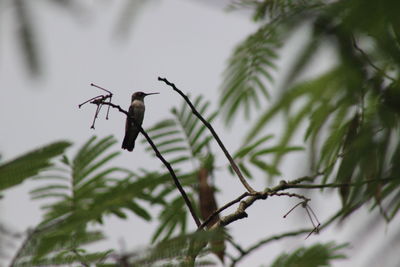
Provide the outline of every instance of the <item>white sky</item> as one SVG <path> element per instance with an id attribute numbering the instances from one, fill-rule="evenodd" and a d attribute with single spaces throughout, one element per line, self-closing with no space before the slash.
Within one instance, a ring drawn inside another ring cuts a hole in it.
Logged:
<path id="1" fill-rule="evenodd" d="M 124 116 L 112 111 L 110 120 L 98 119 L 95 131 L 89 129 L 95 107 L 88 105 L 79 110 L 76 105 L 100 92 L 88 85 L 93 82 L 112 90 L 114 103 L 128 107 L 131 93 L 135 91 L 158 92 L 162 94 L 146 98 L 145 128 L 165 117 L 174 105 L 180 103 L 181 99 L 162 83 L 157 81 L 157 76 L 166 77 L 184 91 L 194 96 L 202 93 L 213 102 L 213 107 L 217 108 L 217 93 L 226 61 L 235 45 L 257 28 L 247 15 L 224 12 L 220 5 L 205 4 L 200 1 L 169 0 L 165 1 L 154 1 L 143 9 L 135 19 L 133 29 L 126 38 L 116 38 L 114 29 L 124 1 L 116 1 L 112 4 L 105 1 L 86 1 L 88 14 L 75 20 L 67 12 L 39 2 L 35 2 L 34 19 L 44 74 L 37 80 L 28 79 L 16 42 L 12 8 L 0 9 L 0 86 L 2 93 L 0 100 L 0 150 L 3 161 L 53 141 L 64 139 L 70 140 L 78 147 L 94 134 L 103 137 L 112 133 L 117 139 L 122 140 L 124 131 Z M 236 222 L 229 226 L 230 232 L 245 249 L 262 237 L 311 226 L 303 210 L 299 209 L 286 219 L 281 217 L 296 201 L 292 199 L 272 198 L 265 201 L 259 201 L 248 209 L 249 218 Z M 34 226 L 40 219 L 39 203 L 30 201 L 28 192 L 33 183 L 26 183 L 21 187 L 7 191 L 1 206 L 2 221 L 18 231 Z M 281 251 L 293 249 L 302 244 L 306 245 L 333 240 L 339 243 L 352 241 L 352 228 L 347 224 L 339 234 L 337 227 L 333 227 L 317 236 L 313 236 L 306 240 L 301 236 L 265 246 L 245 259 L 240 266 L 253 266 L 268 265 Z M 102 248 L 121 248 L 119 240 L 125 240 L 126 250 L 144 247 L 150 239 L 155 226 L 134 216 L 127 222 L 112 218 L 107 220 L 106 229 L 109 239 L 99 244 Z M 143 152 L 143 145 L 137 142 L 137 149 L 132 153 L 124 152 L 115 163 L 125 167 L 139 167 L 152 168 L 160 165 L 158 160 Z M 230 177 L 225 173 L 216 174 L 216 182 L 223 192 L 218 198 L 220 206 L 245 191 L 236 179 Z M 240 145 L 238 141 L 246 133 L 242 130 L 244 122 L 235 125 L 233 129 L 227 131 L 216 121 L 215 127 L 231 152 Z M 321 198 L 314 196 L 311 204 L 321 221 L 325 220 L 339 203 L 336 198 L 325 196 Z M 298 172 L 304 167 L 297 157 L 297 163 L 288 165 L 284 171 L 285 179 L 294 179 L 305 174 Z M 392 229 L 400 226 L 398 220 L 386 228 L 381 226 L 376 233 L 376 241 L 385 239 Z M 250 183 L 260 190 L 265 186 L 265 181 L 261 178 Z M 366 254 L 360 253 L 352 257 L 357 262 L 364 262 Z M 333 266 L 355 266 L 354 261 L 348 262 L 339 261 Z M 361 210 L 353 217 L 364 218 L 367 213 Z M 353 247 L 348 253 L 361 252 L 361 247 Z M 219 153 L 218 162 L 225 164 L 223 156 Z M 363 252 L 367 252 L 372 248 L 362 247 Z M 357 218 L 352 219 L 357 226 Z"/>

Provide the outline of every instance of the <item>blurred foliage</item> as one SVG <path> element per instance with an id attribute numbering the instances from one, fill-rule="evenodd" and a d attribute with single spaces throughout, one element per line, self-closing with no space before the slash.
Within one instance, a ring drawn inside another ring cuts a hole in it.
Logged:
<path id="1" fill-rule="evenodd" d="M 13 15 L 13 19 L 16 26 L 15 34 L 20 53 L 25 65 L 26 69 L 32 77 L 36 77 L 43 73 L 43 66 L 45 63 L 42 56 L 46 51 L 41 50 L 41 41 L 39 37 L 41 34 L 40 24 L 36 22 L 36 18 L 40 16 L 40 12 L 46 12 L 41 3 L 35 6 L 34 2 L 27 0 L 13 0 L 11 1 L 0 1 L 0 10 L 11 8 Z M 142 10 L 144 6 L 155 1 L 133 0 L 127 0 L 121 3 L 120 13 L 114 31 L 119 36 L 126 36 L 129 32 L 132 26 L 132 21 Z M 50 5 L 68 12 L 71 17 L 76 18 L 86 15 L 91 11 L 82 2 L 75 0 L 46 0 Z M 99 2 L 98 4 L 103 4 Z"/>
<path id="2" fill-rule="evenodd" d="M 235 49 L 228 63 L 228 66 L 225 72 L 221 99 L 221 103 L 226 111 L 226 123 L 232 122 L 239 108 L 244 108 L 246 118 L 249 119 L 252 107 L 260 109 L 263 98 L 268 99 L 270 98 L 267 88 L 267 83 L 273 83 L 271 71 L 277 68 L 274 62 L 277 57 L 277 50 L 280 46 L 280 42 L 274 28 L 269 24 L 265 24 L 255 33 L 251 35 Z"/>
<path id="3" fill-rule="evenodd" d="M 187 104 L 183 100 L 180 108 L 173 108 L 171 111 L 171 118 L 164 119 L 147 130 L 150 136 L 160 151 L 161 154 L 165 155 L 169 162 L 175 166 L 179 166 L 183 164 L 192 162 L 195 166 L 202 162 L 203 158 L 210 152 L 209 144 L 212 138 L 210 134 L 205 130 L 207 129 L 197 118 L 191 111 Z M 212 123 L 218 113 L 215 111 L 209 113 L 210 101 L 205 101 L 203 96 L 199 96 L 194 99 L 193 104 L 208 122 Z M 146 149 L 148 151 L 152 151 L 151 147 L 148 145 Z"/>
<path id="4" fill-rule="evenodd" d="M 284 154 L 296 151 L 302 151 L 304 147 L 298 146 L 283 146 L 279 145 L 265 146 L 265 143 L 269 140 L 273 138 L 273 135 L 267 135 L 253 141 L 249 144 L 243 144 L 237 152 L 235 152 L 233 156 L 241 170 L 245 173 L 246 177 L 251 178 L 254 176 L 251 172 L 249 166 L 248 168 L 249 163 L 254 167 L 258 169 L 262 172 L 271 175 L 282 175 L 278 168 L 271 164 L 267 162 L 266 156 L 273 155 L 277 153 Z M 230 170 L 233 174 L 233 171 L 229 165 Z"/>
<path id="5" fill-rule="evenodd" d="M 50 161 L 55 157 L 58 156 L 64 152 L 71 144 L 65 141 L 61 141 L 47 145 L 36 150 L 27 153 L 17 158 L 1 164 L 0 167 L 0 191 L 10 188 L 21 183 L 25 180 L 37 174 L 41 171 L 51 168 L 54 164 Z"/>
<path id="6" fill-rule="evenodd" d="M 347 244 L 341 245 L 337 245 L 334 243 L 329 243 L 325 244 L 316 244 L 312 246 L 307 248 L 303 247 L 298 249 L 290 254 L 285 253 L 279 256 L 270 267 L 312 267 L 331 266 L 331 261 L 339 259 L 344 259 L 347 257 L 339 251 L 347 246 Z"/>
<path id="7" fill-rule="evenodd" d="M 334 182 L 344 184 L 338 191 L 347 215 L 371 200 L 373 208 L 378 207 L 386 220 L 391 220 L 396 214 L 400 207 L 399 169 L 398 165 L 400 152 L 399 124 L 400 90 L 398 79 L 400 63 L 399 57 L 400 53 L 398 27 L 400 20 L 394 13 L 400 6 L 397 1 L 298 1 L 281 0 L 265 1 L 247 1 L 237 1 L 233 6 L 252 8 L 254 12 L 253 18 L 260 24 L 260 31 L 267 28 L 274 33 L 275 38 L 284 44 L 297 30 L 307 24 L 311 31 L 308 40 L 288 69 L 288 75 L 278 97 L 272 100 L 265 110 L 250 118 L 253 124 L 247 135 L 246 142 L 256 142 L 275 118 L 279 118 L 284 123 L 283 134 L 279 137 L 278 146 L 289 148 L 295 135 L 299 133 L 303 135 L 310 155 L 312 172 L 323 174 L 322 183 Z M 239 69 L 230 60 L 226 69 L 228 80 L 232 80 L 227 88 L 224 83 L 221 93 L 221 104 L 227 122 L 244 107 L 244 112 L 248 115 L 245 106 L 258 106 L 258 99 L 230 96 L 227 92 L 234 87 L 233 84 L 241 84 L 241 76 L 236 73 Z M 302 75 L 318 50 L 327 46 L 337 54 L 337 60 L 329 70 L 308 80 L 302 80 Z M 240 58 L 244 62 L 253 60 L 254 54 L 243 55 L 241 50 L 252 49 L 254 43 L 260 43 L 259 47 L 270 44 L 270 38 L 256 33 L 251 35 L 252 43 L 245 39 L 232 54 L 231 59 Z M 282 151 L 277 151 L 273 157 L 272 166 L 277 170 L 285 155 Z M 257 55 L 257 61 L 268 60 L 272 53 L 268 51 Z M 248 89 L 246 85 L 240 85 L 236 92 L 242 90 L 250 94 L 253 89 Z M 352 183 L 367 183 L 367 186 L 345 186 Z M 280 173 L 268 172 L 269 177 L 274 177 Z M 366 19 L 365 14 L 373 14 L 373 18 Z M 280 54 L 277 49 L 270 48 L 274 54 Z M 229 101 L 236 101 L 233 107 Z"/>
<path id="8" fill-rule="evenodd" d="M 220 229 L 210 231 L 198 231 L 191 233 L 186 233 L 160 242 L 151 249 L 131 256 L 128 262 L 134 266 L 192 266 L 190 262 L 190 257 L 200 257 L 196 261 L 196 266 L 215 266 L 215 262 L 205 257 L 210 252 L 210 248 L 204 246 L 204 244 L 215 242 L 224 239 L 224 232 Z"/>
<path id="9" fill-rule="evenodd" d="M 164 177 L 153 173 L 147 173 L 140 177 L 128 170 L 116 167 L 104 167 L 121 152 L 107 152 L 117 141 L 111 137 L 106 137 L 97 141 L 97 137 L 91 137 L 82 147 L 71 160 L 65 155 L 61 158 L 60 163 L 33 177 L 40 185 L 35 189 L 31 191 L 32 198 L 46 201 L 42 207 L 45 211 L 44 218 L 35 229 L 29 231 L 25 240 L 14 260 L 14 264 L 24 266 L 37 266 L 75 263 L 79 262 L 94 263 L 103 261 L 112 251 L 108 250 L 94 253 L 88 252 L 81 246 L 103 239 L 102 231 L 94 231 L 88 228 L 89 223 L 94 224 L 102 224 L 104 216 L 115 215 L 122 219 L 128 218 L 126 211 L 130 211 L 137 216 L 148 221 L 152 218 L 143 205 L 165 204 L 160 197 L 153 197 L 152 192 L 163 183 Z"/>

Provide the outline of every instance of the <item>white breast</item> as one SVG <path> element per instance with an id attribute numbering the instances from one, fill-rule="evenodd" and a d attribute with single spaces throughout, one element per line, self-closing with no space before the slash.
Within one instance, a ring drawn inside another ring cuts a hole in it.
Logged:
<path id="1" fill-rule="evenodd" d="M 145 110 L 145 106 L 143 101 L 138 100 L 134 100 L 131 104 L 134 108 L 136 110 L 140 112 L 140 111 L 144 111 Z"/>
<path id="2" fill-rule="evenodd" d="M 134 100 L 131 105 L 130 111 L 133 106 L 133 115 L 136 120 L 137 120 L 141 125 L 143 120 L 145 108 L 144 102 L 139 100 Z"/>

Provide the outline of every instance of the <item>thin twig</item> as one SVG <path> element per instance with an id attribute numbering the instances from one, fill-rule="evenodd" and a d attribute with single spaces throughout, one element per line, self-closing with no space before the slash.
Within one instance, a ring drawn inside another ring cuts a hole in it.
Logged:
<path id="1" fill-rule="evenodd" d="M 291 237 L 296 236 L 307 233 L 313 233 L 315 230 L 315 228 L 311 229 L 312 228 L 308 228 L 306 229 L 302 229 L 295 231 L 288 232 L 273 236 L 264 239 L 259 241 L 255 244 L 251 246 L 246 249 L 243 249 L 243 253 L 240 254 L 237 258 L 233 260 L 230 266 L 232 267 L 236 266 L 236 264 L 255 250 L 273 241 L 276 241 L 287 237 Z M 341 215 L 343 211 L 341 209 L 337 212 L 330 218 L 324 223 L 323 223 L 319 229 L 320 230 L 321 230 L 327 227 L 333 222 Z"/>
<path id="2" fill-rule="evenodd" d="M 215 139 L 227 158 L 230 163 L 233 170 L 235 171 L 241 182 L 248 192 L 251 194 L 257 193 L 247 182 L 243 175 L 242 174 L 239 168 L 230 154 L 227 150 L 219 137 L 210 123 L 206 120 L 202 116 L 196 109 L 187 96 L 180 90 L 175 86 L 175 84 L 170 82 L 165 78 L 158 77 L 158 80 L 164 82 L 180 95 L 182 96 L 191 109 L 193 114 L 198 117 L 203 124 L 208 128 Z"/>
<path id="3" fill-rule="evenodd" d="M 240 254 L 245 254 L 245 250 L 231 238 L 227 238 L 227 241 L 238 251 L 239 251 Z"/>
<path id="4" fill-rule="evenodd" d="M 303 202 L 307 202 L 311 200 L 310 199 L 302 195 L 294 193 L 283 192 L 281 193 L 276 192 L 272 192 L 268 194 L 270 195 L 268 196 L 285 196 L 298 198 L 304 200 Z"/>
<path id="5" fill-rule="evenodd" d="M 104 88 L 93 83 L 90 84 L 90 85 L 97 88 L 102 90 L 108 93 L 107 95 L 99 95 L 83 102 L 77 106 L 80 108 L 84 105 L 88 103 L 96 104 L 96 109 L 92 124 L 90 128 L 93 129 L 95 129 L 95 125 L 96 119 L 97 119 L 103 105 L 108 98 L 108 103 L 111 103 L 113 94 L 112 93 L 112 92 Z M 109 118 L 110 105 L 109 107 L 108 105 L 106 116 L 106 120 L 110 119 Z"/>
<path id="6" fill-rule="evenodd" d="M 112 95 L 112 92 L 107 89 L 93 83 L 90 84 L 90 85 L 97 88 L 102 90 L 106 92 L 111 95 Z"/>
<path id="7" fill-rule="evenodd" d="M 90 85 L 97 88 L 102 90 L 108 93 L 109 95 L 109 102 L 113 101 L 112 100 L 112 97 L 113 95 L 111 91 L 107 90 L 107 89 L 97 85 L 93 83 L 90 84 Z M 108 121 L 109 117 L 110 106 L 108 106 L 106 117 L 106 121 L 107 119 Z"/>
<path id="8" fill-rule="evenodd" d="M 397 81 L 396 80 L 396 79 L 390 76 L 384 71 L 380 68 L 374 64 L 367 54 L 359 47 L 356 41 L 354 36 L 351 36 L 353 47 L 361 54 L 371 67 L 375 69 L 377 72 L 393 82 Z"/>
<path id="9" fill-rule="evenodd" d="M 354 186 L 358 186 L 376 182 L 386 182 L 391 181 L 396 179 L 398 178 L 384 178 L 382 179 L 378 178 L 376 179 L 370 179 L 359 182 L 349 183 L 338 183 L 318 184 L 294 184 L 288 183 L 286 188 L 293 188 L 312 189 L 332 188 L 339 188 L 345 186 L 349 186 L 347 187 Z"/>
<path id="10" fill-rule="evenodd" d="M 76 249 L 72 249 L 72 252 L 76 255 L 79 260 L 80 264 L 82 264 L 82 266 L 89 267 L 90 267 L 90 264 L 86 263 L 85 260 L 82 256 Z"/>
<path id="11" fill-rule="evenodd" d="M 198 227 L 202 224 L 201 223 L 198 217 L 195 212 L 193 207 L 186 193 L 180 183 L 173 169 L 168 161 L 163 157 L 154 143 L 147 133 L 144 130 L 135 120 L 128 112 L 123 109 L 118 105 L 116 105 L 110 102 L 103 102 L 102 105 L 107 105 L 118 110 L 118 111 L 123 113 L 132 120 L 136 128 L 138 128 L 141 133 L 146 139 L 154 151 L 156 156 L 159 158 L 166 167 L 171 175 L 176 186 L 180 192 L 195 222 Z M 97 105 L 100 103 L 92 103 Z"/>
<path id="12" fill-rule="evenodd" d="M 283 215 L 283 218 L 285 218 L 294 210 L 299 206 L 305 202 L 301 202 L 297 204 L 288 211 L 287 213 Z"/>

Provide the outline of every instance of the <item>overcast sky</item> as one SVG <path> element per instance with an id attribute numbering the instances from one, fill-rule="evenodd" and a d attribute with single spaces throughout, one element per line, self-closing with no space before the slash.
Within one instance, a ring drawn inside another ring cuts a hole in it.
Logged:
<path id="1" fill-rule="evenodd" d="M 0 10 L 0 86 L 2 93 L 0 100 L 0 152 L 4 161 L 29 150 L 54 141 L 66 139 L 80 146 L 92 135 L 103 137 L 111 134 L 121 141 L 124 133 L 124 118 L 120 113 L 112 112 L 109 120 L 98 119 L 95 131 L 90 129 L 94 107 L 88 105 L 79 110 L 76 105 L 100 92 L 88 85 L 92 82 L 108 88 L 114 93 L 113 102 L 127 108 L 133 91 L 158 92 L 162 94 L 146 98 L 146 113 L 143 126 L 147 127 L 165 117 L 173 107 L 182 100 L 162 83 L 157 81 L 158 76 L 166 77 L 184 91 L 194 96 L 202 94 L 212 101 L 214 108 L 218 108 L 217 93 L 226 61 L 235 45 L 257 28 L 246 14 L 224 12 L 223 5 L 197 1 L 170 0 L 166 1 L 153 1 L 145 6 L 135 18 L 131 30 L 122 39 L 115 34 L 115 29 L 124 1 L 116 1 L 114 5 L 106 1 L 85 1 L 87 11 L 77 18 L 64 10 L 36 1 L 34 8 L 34 20 L 43 73 L 38 79 L 31 79 L 25 70 L 15 35 L 14 10 L 8 7 Z M 253 244 L 261 237 L 311 226 L 304 212 L 300 209 L 286 219 L 281 217 L 297 201 L 290 199 L 277 198 L 258 202 L 248 210 L 249 218 L 236 222 L 229 226 L 230 232 L 243 247 Z M 17 231 L 22 231 L 40 221 L 39 203 L 29 201 L 28 192 L 33 183 L 26 183 L 20 188 L 7 191 L 1 205 L 2 221 Z M 131 217 L 128 222 L 112 218 L 106 221 L 106 228 L 109 239 L 98 244 L 103 248 L 121 248 L 121 242 L 129 249 L 145 247 L 156 224 L 149 224 L 136 217 Z M 306 240 L 301 236 L 264 247 L 243 261 L 243 266 L 257 266 L 271 262 L 279 252 L 293 249 L 302 244 L 309 245 L 334 239 L 338 243 L 351 241 L 352 229 L 343 228 L 339 236 L 337 227 L 333 227 L 317 236 L 313 236 Z M 139 167 L 152 168 L 161 164 L 156 159 L 143 152 L 143 145 L 138 143 L 134 153 L 124 152 L 114 163 L 128 168 Z M 238 196 L 244 191 L 237 180 L 221 172 L 215 181 L 225 194 L 217 195 L 220 206 Z M 214 125 L 231 152 L 241 145 L 238 141 L 244 135 L 242 123 L 238 123 L 230 130 L 224 129 L 218 121 Z M 320 220 L 324 221 L 339 203 L 337 198 L 321 199 L 314 197 L 311 203 Z M 284 171 L 285 180 L 295 179 L 305 173 L 297 173 L 301 165 L 290 164 Z M 379 228 L 375 240 L 383 239 L 390 230 L 392 223 L 387 229 Z M 257 188 L 262 189 L 265 185 L 265 180 L 250 181 Z M 354 262 L 338 262 L 333 266 L 353 266 Z M 224 159 L 219 152 L 218 162 L 225 164 Z M 356 216 L 363 218 L 366 213 L 360 210 Z M 358 253 L 357 247 L 353 247 L 348 253 Z M 358 254 L 359 262 L 363 262 L 364 255 Z M 141 231 L 133 231 L 133 226 Z M 73 155 L 74 148 L 68 153 Z M 369 250 L 363 246 L 364 252 Z"/>

